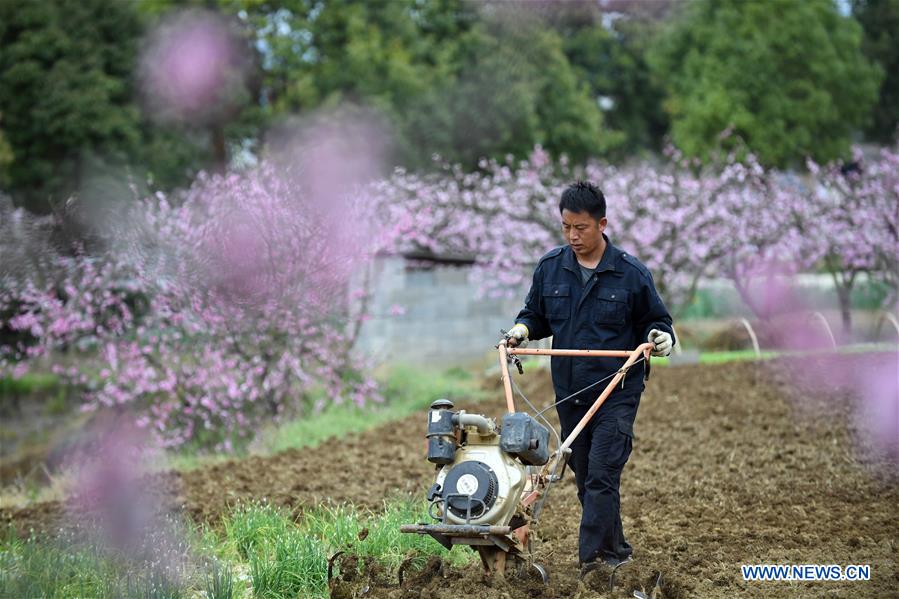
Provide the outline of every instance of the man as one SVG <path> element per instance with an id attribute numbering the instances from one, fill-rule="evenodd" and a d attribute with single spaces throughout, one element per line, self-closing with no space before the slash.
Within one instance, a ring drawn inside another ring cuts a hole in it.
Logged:
<path id="1" fill-rule="evenodd" d="M 529 293 L 509 335 L 509 346 L 522 346 L 530 339 L 538 340 L 553 335 L 553 347 L 573 349 L 633 349 L 647 341 L 655 344 L 652 356 L 668 356 L 674 343 L 672 320 L 656 290 L 649 270 L 637 259 L 612 245 L 604 231 L 607 225 L 605 198 L 600 190 L 589 182 L 576 182 L 563 192 L 559 205 L 563 233 L 568 245 L 553 249 L 538 261 Z M 620 513 L 619 478 L 632 450 L 633 425 L 644 384 L 644 362 L 631 368 L 573 444 L 569 463 L 575 475 L 582 514 L 579 536 L 579 559 L 583 573 L 602 566 L 616 567 L 629 560 L 633 550 L 623 535 Z M 614 373 L 623 365 L 625 359 L 552 357 L 551 371 L 557 402 Z M 557 406 L 563 438 L 570 433 L 608 383 L 600 383 Z"/>

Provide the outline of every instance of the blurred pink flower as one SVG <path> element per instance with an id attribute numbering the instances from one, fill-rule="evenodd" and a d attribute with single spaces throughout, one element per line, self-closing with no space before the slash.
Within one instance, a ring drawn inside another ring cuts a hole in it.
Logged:
<path id="1" fill-rule="evenodd" d="M 101 545 L 130 558 L 151 559 L 155 561 L 171 556 L 162 556 L 163 544 L 146 542 L 152 536 L 158 540 L 161 533 L 169 535 L 177 533 L 163 519 L 162 507 L 156 504 L 154 491 L 144 477 L 148 464 L 158 450 L 136 424 L 127 418 L 107 417 L 96 423 L 85 438 L 86 442 L 68 458 L 66 466 L 76 473 L 74 486 L 66 507 L 75 522 L 90 524 L 86 529 Z"/>
<path id="2" fill-rule="evenodd" d="M 240 99 L 248 72 L 249 62 L 245 46 L 237 35 L 233 24 L 223 16 L 210 11 L 189 10 L 176 13 L 164 19 L 149 35 L 140 59 L 140 85 L 146 105 L 152 115 L 162 120 L 184 121 L 190 124 L 206 123 L 223 117 Z"/>
<path id="3" fill-rule="evenodd" d="M 869 366 L 856 372 L 854 377 L 858 398 L 855 410 L 859 431 L 868 438 L 861 441 L 872 445 L 881 452 L 891 458 L 895 464 L 899 465 L 899 353 L 880 354 Z"/>

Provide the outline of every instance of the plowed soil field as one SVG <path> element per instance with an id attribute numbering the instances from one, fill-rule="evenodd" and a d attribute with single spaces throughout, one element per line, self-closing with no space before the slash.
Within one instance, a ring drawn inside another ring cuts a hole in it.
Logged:
<path id="1" fill-rule="evenodd" d="M 804 597 L 899 597 L 899 488 L 895 464 L 869 444 L 867 435 L 855 429 L 851 389 L 834 387 L 821 394 L 819 385 L 796 385 L 797 373 L 821 368 L 809 358 L 778 362 L 655 368 L 637 418 L 634 452 L 624 472 L 621 495 L 624 531 L 635 550 L 634 560 L 619 572 L 617 596 L 632 596 L 636 588 L 651 592 L 660 573 L 663 597 L 799 596 Z M 158 474 L 151 480 L 162 509 L 183 512 L 195 519 L 216 522 L 236 501 L 264 499 L 301 514 L 304 508 L 326 501 L 347 502 L 377 510 L 386 498 L 398 495 L 423 496 L 432 482 L 433 467 L 424 460 L 425 413 L 382 428 L 326 443 L 314 449 L 294 450 L 267 457 L 251 457 L 193 471 Z M 433 561 L 421 572 L 407 575 L 403 585 L 374 571 L 351 580 L 338 580 L 332 593 L 340 597 L 443 598 L 605 597 L 601 577 L 577 578 L 577 534 L 580 511 L 570 473 L 553 491 L 535 535 L 535 560 L 543 564 L 551 575 L 548 586 L 527 577 L 484 582 L 478 565 L 458 571 Z M 742 579 L 740 564 L 871 564 L 870 582 L 747 582 Z M 64 509 L 60 503 L 48 502 L 17 510 L 0 510 L 0 524 L 13 521 L 19 530 L 50 530 L 62 524 Z M 531 399 L 544 406 L 552 400 L 549 376 L 543 371 L 523 377 Z M 896 372 L 896 355 L 840 357 L 846 361 Z M 496 401 L 455 407 L 498 417 L 504 406 L 498 379 Z"/>

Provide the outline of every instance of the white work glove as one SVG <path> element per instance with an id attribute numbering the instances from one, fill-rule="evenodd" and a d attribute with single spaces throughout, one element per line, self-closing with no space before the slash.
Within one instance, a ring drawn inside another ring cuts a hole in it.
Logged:
<path id="1" fill-rule="evenodd" d="M 671 352 L 673 345 L 672 336 L 667 332 L 657 329 L 652 329 L 648 335 L 647 341 L 654 344 L 654 348 L 651 352 L 651 356 L 660 357 L 668 356 Z"/>
<path id="2" fill-rule="evenodd" d="M 509 347 L 518 347 L 522 348 L 527 347 L 529 331 L 527 327 L 523 324 L 517 323 L 508 332 L 509 337 L 508 344 Z"/>

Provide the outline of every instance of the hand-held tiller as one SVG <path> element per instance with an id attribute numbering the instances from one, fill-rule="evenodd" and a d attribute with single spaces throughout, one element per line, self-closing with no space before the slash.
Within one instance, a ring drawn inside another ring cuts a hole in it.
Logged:
<path id="1" fill-rule="evenodd" d="M 428 492 L 429 514 L 437 522 L 402 525 L 401 532 L 428 534 L 448 549 L 458 544 L 471 546 L 479 553 L 486 573 L 503 576 L 510 556 L 520 564 L 534 566 L 546 582 L 545 569 L 533 563 L 530 542 L 531 527 L 536 525 L 551 484 L 560 479 L 570 452 L 570 446 L 599 409 L 632 365 L 642 360 L 647 361 L 646 374 L 653 344 L 645 343 L 631 351 L 509 348 L 504 340 L 497 346 L 508 412 L 502 417 L 500 425 L 483 415 L 452 410 L 453 403 L 444 399 L 432 403 L 428 418 L 428 460 L 437 466 L 436 480 Z M 627 358 L 599 396 L 568 437 L 551 454 L 549 447 L 550 430 L 526 412 L 516 412 L 508 364 L 523 355 Z"/>

